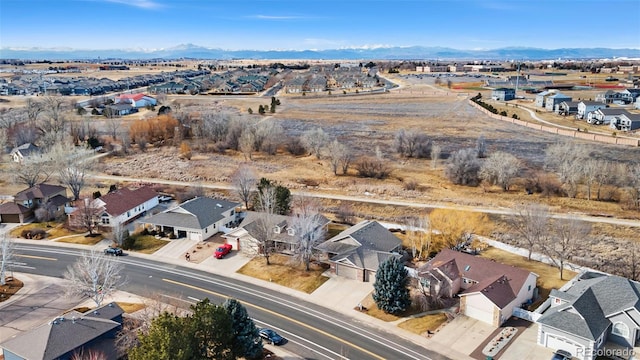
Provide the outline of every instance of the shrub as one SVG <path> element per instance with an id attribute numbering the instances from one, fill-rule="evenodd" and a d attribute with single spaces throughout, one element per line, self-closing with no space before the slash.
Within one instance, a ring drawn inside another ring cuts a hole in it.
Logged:
<path id="1" fill-rule="evenodd" d="M 359 176 L 367 178 L 385 179 L 389 176 L 392 171 L 391 167 L 389 166 L 387 162 L 381 159 L 369 157 L 362 157 L 356 162 L 355 167 L 356 171 L 358 172 Z"/>
<path id="2" fill-rule="evenodd" d="M 122 248 L 125 250 L 129 250 L 134 248 L 135 246 L 135 238 L 131 236 L 126 236 L 128 237 L 125 237 L 122 243 Z"/>
<path id="3" fill-rule="evenodd" d="M 445 176 L 456 185 L 478 186 L 479 182 L 479 173 L 481 166 L 477 156 L 477 153 L 475 149 L 468 148 L 459 150 L 452 154 L 448 160 L 445 169 Z"/>
<path id="4" fill-rule="evenodd" d="M 287 150 L 291 155 L 298 156 L 304 155 L 308 152 L 307 151 L 300 137 L 290 137 L 287 139 L 286 146 Z"/>
<path id="5" fill-rule="evenodd" d="M 21 237 L 25 238 L 26 239 L 38 239 L 36 240 L 44 239 L 47 235 L 46 231 L 42 229 L 36 229 L 38 228 L 34 229 L 26 229 L 21 232 Z"/>
<path id="6" fill-rule="evenodd" d="M 410 179 L 412 180 L 408 180 L 403 183 L 404 187 L 405 190 L 412 191 L 416 190 L 418 187 L 418 183 L 416 180 Z"/>

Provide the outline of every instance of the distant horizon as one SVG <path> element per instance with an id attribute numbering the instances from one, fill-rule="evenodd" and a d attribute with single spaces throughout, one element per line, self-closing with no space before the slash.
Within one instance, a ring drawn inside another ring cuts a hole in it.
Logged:
<path id="1" fill-rule="evenodd" d="M 543 49 L 583 48 L 640 49 L 640 0 L 538 0 L 534 2 L 525 0 L 279 0 L 59 0 L 2 0 L 0 4 L 0 49 L 124 50 L 147 51 L 170 49 L 186 44 L 196 44 L 204 48 L 231 51 L 322 51 L 332 49 L 365 49 L 407 47 L 441 47 L 473 51 L 519 47 Z M 607 21 L 594 26 L 588 19 L 594 16 Z"/>

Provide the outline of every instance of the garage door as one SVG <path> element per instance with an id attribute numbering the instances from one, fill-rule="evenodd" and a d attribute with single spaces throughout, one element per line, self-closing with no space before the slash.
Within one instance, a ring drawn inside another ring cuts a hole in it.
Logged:
<path id="1" fill-rule="evenodd" d="M 200 233 L 196 232 L 189 232 L 189 239 L 192 240 L 198 241 L 202 240 Z"/>
<path id="2" fill-rule="evenodd" d="M 492 312 L 471 306 L 467 303 L 465 311 L 465 315 L 469 317 L 474 318 L 489 324 L 493 324 L 493 316 Z"/>
<path id="3" fill-rule="evenodd" d="M 343 277 L 351 279 L 358 279 L 358 274 L 359 270 L 355 268 L 338 264 L 336 266 L 336 274 Z"/>
<path id="4" fill-rule="evenodd" d="M 577 356 L 577 354 L 585 354 L 584 350 L 578 351 L 578 349 L 583 349 L 583 347 L 576 343 L 572 341 L 561 336 L 554 335 L 550 334 L 547 334 L 546 341 L 546 347 L 556 350 L 564 350 L 570 352 L 573 356 Z"/>
<path id="5" fill-rule="evenodd" d="M 20 223 L 20 216 L 17 214 L 4 214 L 2 215 L 1 216 L 1 221 L 4 223 Z"/>

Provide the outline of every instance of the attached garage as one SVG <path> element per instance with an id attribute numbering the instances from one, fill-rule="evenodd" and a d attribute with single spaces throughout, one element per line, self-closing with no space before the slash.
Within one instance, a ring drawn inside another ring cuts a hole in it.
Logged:
<path id="1" fill-rule="evenodd" d="M 553 334 L 546 334 L 545 345 L 547 347 L 556 350 L 564 350 L 570 352 L 574 356 L 578 357 L 578 354 L 586 354 L 583 346 L 571 340 L 564 337 Z"/>
<path id="2" fill-rule="evenodd" d="M 19 204 L 11 203 L 7 203 L 0 205 L 0 222 L 5 223 L 23 223 L 29 218 L 33 215 L 31 210 Z"/>
<path id="3" fill-rule="evenodd" d="M 464 314 L 469 317 L 474 318 L 489 324 L 493 325 L 493 312 L 488 311 L 483 309 L 471 306 L 468 302 L 467 303 Z"/>
<path id="4" fill-rule="evenodd" d="M 355 280 L 359 280 L 359 275 L 361 272 L 361 270 L 353 267 L 337 263 L 336 264 L 336 275 L 347 278 Z"/>

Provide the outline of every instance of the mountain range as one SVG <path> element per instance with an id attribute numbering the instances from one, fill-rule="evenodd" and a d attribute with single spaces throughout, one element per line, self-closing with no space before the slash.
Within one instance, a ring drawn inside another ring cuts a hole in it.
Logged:
<path id="1" fill-rule="evenodd" d="M 49 60 L 98 59 L 179 59 L 183 58 L 228 60 L 233 59 L 263 59 L 267 60 L 284 59 L 316 60 L 327 59 L 361 60 L 365 59 L 388 60 L 470 60 L 528 60 L 587 59 L 640 58 L 640 49 L 584 48 L 568 48 L 550 49 L 519 47 L 509 47 L 487 50 L 465 50 L 443 47 L 426 47 L 422 46 L 363 48 L 349 48 L 322 50 L 228 50 L 204 47 L 191 44 L 184 44 L 172 48 L 148 50 L 140 49 L 85 50 L 66 48 L 0 48 L 0 59 Z"/>

